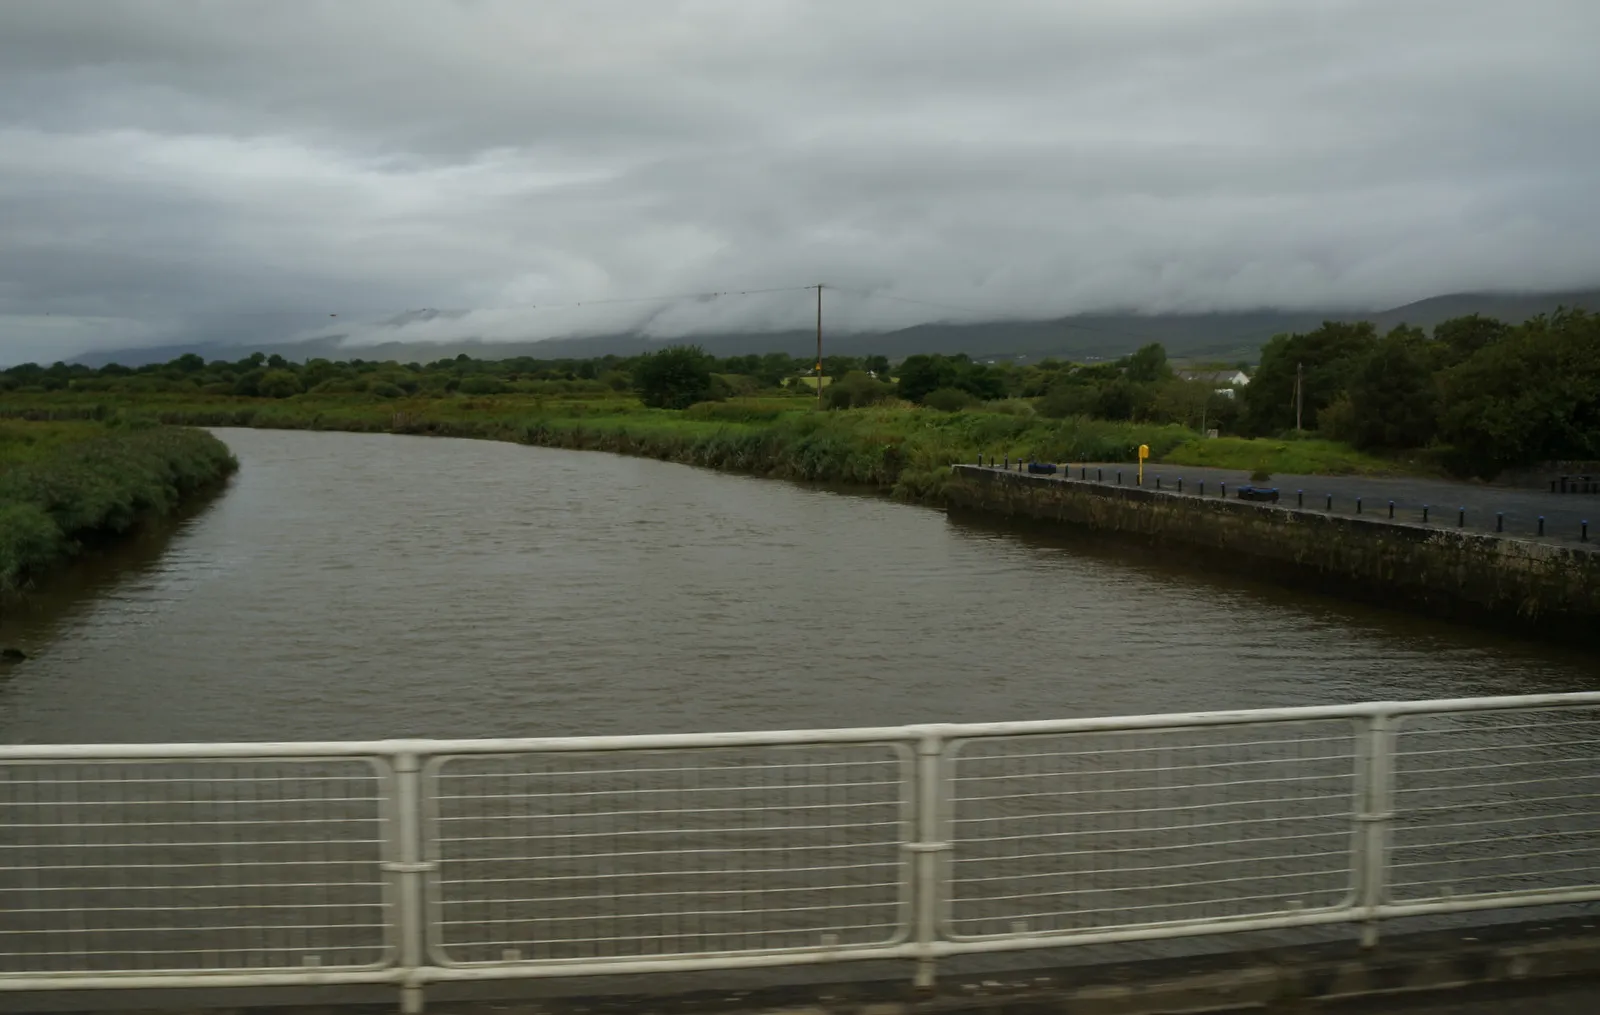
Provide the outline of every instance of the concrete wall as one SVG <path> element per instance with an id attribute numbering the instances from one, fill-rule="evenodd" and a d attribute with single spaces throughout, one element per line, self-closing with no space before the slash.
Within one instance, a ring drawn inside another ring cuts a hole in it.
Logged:
<path id="1" fill-rule="evenodd" d="M 1305 582 L 1327 590 L 1458 619 L 1498 624 L 1600 647 L 1600 552 L 1583 545 L 1515 538 L 1360 516 L 1342 516 L 1212 496 L 1204 498 L 1138 487 L 1110 485 L 957 465 L 947 492 L 949 506 L 1108 532 L 1145 541 L 1181 545 L 1202 551 L 1208 559 L 1252 573 Z"/>

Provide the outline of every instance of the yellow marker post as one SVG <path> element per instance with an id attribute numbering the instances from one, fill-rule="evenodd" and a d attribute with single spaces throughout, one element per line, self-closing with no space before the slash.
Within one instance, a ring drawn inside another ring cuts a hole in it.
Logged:
<path id="1" fill-rule="evenodd" d="M 1143 468 L 1144 463 L 1149 455 L 1149 450 L 1148 445 L 1141 444 L 1138 449 L 1138 485 L 1142 486 Z"/>

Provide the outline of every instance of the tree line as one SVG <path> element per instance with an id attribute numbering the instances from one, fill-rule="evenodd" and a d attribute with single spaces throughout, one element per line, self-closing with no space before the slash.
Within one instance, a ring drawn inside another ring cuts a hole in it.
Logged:
<path id="1" fill-rule="evenodd" d="M 1390 451 L 1435 447 L 1455 471 L 1489 477 L 1508 467 L 1544 461 L 1600 459 L 1600 318 L 1580 310 L 1562 310 L 1513 325 L 1477 314 L 1442 322 L 1429 333 L 1403 324 L 1380 336 L 1370 323 L 1326 323 L 1309 333 L 1275 336 L 1263 349 L 1260 365 L 1244 393 L 1241 426 L 1246 434 L 1273 435 L 1299 427 L 1369 450 Z"/>
<path id="2" fill-rule="evenodd" d="M 884 356 L 826 356 L 822 362 L 824 406 L 842 410 L 901 400 L 948 411 L 984 406 L 995 411 L 1133 422 L 1170 423 L 1246 436 L 1296 436 L 1313 433 L 1377 452 L 1432 448 L 1456 471 L 1489 476 L 1507 467 L 1544 460 L 1600 459 L 1600 318 L 1578 310 L 1562 310 L 1515 326 L 1476 314 L 1439 323 L 1430 333 L 1403 324 L 1380 336 L 1372 323 L 1327 322 L 1310 332 L 1278 335 L 1266 343 L 1250 382 L 1236 389 L 1203 372 L 1174 370 L 1160 344 L 1149 344 L 1118 360 L 1080 364 L 1060 360 L 980 362 L 966 355 L 915 354 L 894 365 Z M 374 398 L 459 394 L 637 395 L 648 406 L 675 409 L 736 396 L 786 392 L 814 396 L 815 360 L 779 353 L 716 358 L 693 346 L 672 346 L 650 354 L 579 359 L 475 359 L 464 354 L 427 363 L 314 359 L 299 363 L 261 352 L 231 363 L 187 353 L 169 362 L 138 367 L 24 364 L 0 371 L 0 390 L 194 394 L 284 398 L 303 394 L 362 395 Z"/>

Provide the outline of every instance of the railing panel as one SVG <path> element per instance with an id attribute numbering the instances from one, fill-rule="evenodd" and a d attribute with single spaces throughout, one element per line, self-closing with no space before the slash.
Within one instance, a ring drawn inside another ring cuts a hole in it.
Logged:
<path id="1" fill-rule="evenodd" d="M 873 947 L 903 940 L 909 923 L 907 873 L 912 755 L 901 744 L 818 744 L 812 745 L 436 757 L 425 770 L 426 856 L 439 864 L 432 882 L 430 937 L 435 960 L 443 964 L 571 962 Z"/>
<path id="2" fill-rule="evenodd" d="M 364 759 L 186 760 L 0 762 L 0 974 L 179 973 L 376 968 L 391 960 L 383 855 L 385 766 Z"/>
<path id="3" fill-rule="evenodd" d="M 1161 925 L 1214 923 L 1332 909 L 1352 904 L 1353 824 L 1357 785 L 1357 731 L 1349 719 L 986 738 L 957 741 L 951 749 L 951 879 L 946 932 L 957 941 L 1016 935 L 1073 935 Z"/>
<path id="4" fill-rule="evenodd" d="M 1389 895 L 1396 903 L 1435 902 L 1481 897 L 1600 887 L 1600 708 L 1561 708 L 1406 716 L 1397 728 L 1394 762 L 1394 817 L 1389 859 Z"/>

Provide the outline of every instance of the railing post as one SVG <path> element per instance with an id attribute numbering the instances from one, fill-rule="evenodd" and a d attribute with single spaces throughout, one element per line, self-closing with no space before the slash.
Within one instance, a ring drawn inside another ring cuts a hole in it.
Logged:
<path id="1" fill-rule="evenodd" d="M 434 865 L 423 860 L 422 845 L 420 758 L 413 752 L 403 752 L 394 756 L 395 790 L 393 811 L 395 843 L 392 860 L 385 864 L 385 869 L 395 874 L 397 885 L 395 915 L 399 940 L 399 962 L 404 975 L 402 983 L 401 1010 L 404 1015 L 421 1015 L 424 1003 L 424 988 L 418 972 L 426 962 L 423 877 Z"/>
<path id="2" fill-rule="evenodd" d="M 1359 796 L 1355 818 L 1355 863 L 1357 902 L 1363 920 L 1361 944 L 1365 949 L 1376 946 L 1379 934 L 1378 908 L 1383 904 L 1387 890 L 1388 843 L 1393 815 L 1393 768 L 1394 734 L 1392 717 L 1377 714 L 1367 720 L 1359 756 L 1358 790 Z"/>
<path id="3" fill-rule="evenodd" d="M 915 794 L 915 841 L 907 844 L 914 857 L 913 890 L 913 914 L 915 941 L 918 948 L 914 984 L 917 989 L 931 989 L 935 981 L 936 963 L 933 946 L 938 937 L 939 910 L 944 897 L 941 887 L 941 854 L 949 851 L 951 844 L 943 838 L 945 800 L 943 772 L 943 739 L 935 734 L 927 734 L 918 739 Z"/>

